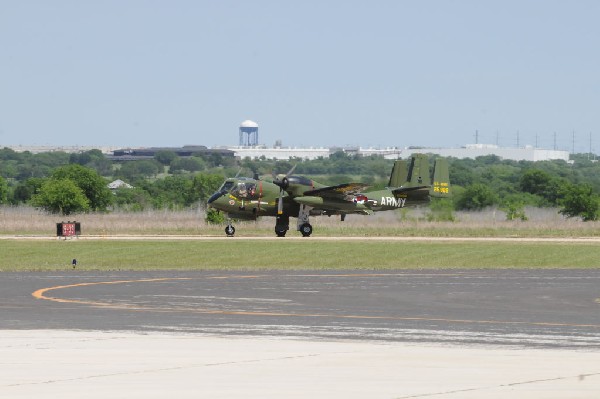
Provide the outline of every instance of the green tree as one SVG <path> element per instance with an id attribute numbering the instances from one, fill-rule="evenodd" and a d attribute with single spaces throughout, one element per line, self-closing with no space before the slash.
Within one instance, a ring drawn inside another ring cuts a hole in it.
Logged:
<path id="1" fill-rule="evenodd" d="M 564 196 L 561 201 L 562 209 L 558 212 L 568 217 L 581 217 L 583 221 L 594 221 L 598 219 L 598 214 L 600 203 L 597 195 L 593 191 L 592 187 L 588 184 L 582 184 L 578 185 L 572 185 L 564 190 Z"/>
<path id="2" fill-rule="evenodd" d="M 457 201 L 456 204 L 457 209 L 462 210 L 479 210 L 496 204 L 498 201 L 497 195 L 487 185 L 481 184 L 474 184 L 467 187 Z"/>
<path id="3" fill-rule="evenodd" d="M 447 198 L 432 198 L 429 207 L 426 217 L 427 221 L 454 221 L 455 219 L 453 212 L 454 206 L 452 200 Z"/>
<path id="4" fill-rule="evenodd" d="M 220 224 L 224 223 L 225 219 L 224 215 L 220 212 L 217 210 L 210 208 L 206 210 L 206 218 L 205 216 L 206 223 L 211 224 Z"/>
<path id="5" fill-rule="evenodd" d="M 103 176 L 108 176 L 112 174 L 112 162 L 106 158 L 106 157 L 100 150 L 96 149 L 91 149 L 93 150 L 86 151 L 79 154 L 71 154 L 69 158 L 69 163 L 74 163 L 94 169 Z"/>
<path id="6" fill-rule="evenodd" d="M 520 181 L 520 187 L 522 191 L 527 192 L 532 194 L 541 195 L 545 192 L 552 178 L 549 174 L 541 170 L 537 169 L 531 169 L 522 174 Z"/>
<path id="7" fill-rule="evenodd" d="M 506 220 L 510 221 L 518 219 L 522 221 L 527 221 L 528 219 L 525 213 L 524 207 L 524 203 L 517 200 L 511 200 L 504 201 L 500 209 L 506 213 Z"/>
<path id="8" fill-rule="evenodd" d="M 165 166 L 167 166 L 171 164 L 174 160 L 178 158 L 177 154 L 173 151 L 167 150 L 160 150 L 162 151 L 157 151 L 154 156 L 154 159 L 158 162 Z"/>
<path id="9" fill-rule="evenodd" d="M 191 191 L 191 197 L 193 201 L 198 201 L 205 202 L 212 194 L 216 192 L 223 182 L 223 178 L 220 175 L 206 174 L 201 173 L 194 175 L 192 182 Z"/>
<path id="10" fill-rule="evenodd" d="M 169 176 L 152 182 L 148 181 L 140 182 L 139 187 L 147 191 L 150 195 L 153 207 L 157 209 L 161 209 L 166 208 L 171 209 L 175 209 L 190 205 L 193 201 L 190 197 L 192 182 L 191 176 L 178 175 L 176 176 Z"/>
<path id="11" fill-rule="evenodd" d="M 180 171 L 184 171 L 195 172 L 203 170 L 205 167 L 205 163 L 202 158 L 196 157 L 187 157 L 183 158 L 177 158 L 172 161 L 170 165 L 170 169 L 171 173 Z"/>
<path id="12" fill-rule="evenodd" d="M 69 179 L 48 179 L 42 186 L 37 194 L 32 197 L 32 205 L 46 210 L 51 213 L 67 215 L 78 212 L 84 212 L 90 209 L 89 201 L 80 187 L 73 181 Z"/>
<path id="13" fill-rule="evenodd" d="M 143 211 L 151 205 L 152 201 L 151 195 L 146 191 L 140 188 L 136 187 L 134 188 L 120 188 L 114 191 L 115 197 L 115 205 L 123 209 L 133 211 Z"/>
<path id="14" fill-rule="evenodd" d="M 13 192 L 13 203 L 24 203 L 29 201 L 32 197 L 42 186 L 46 179 L 42 178 L 29 178 L 23 182 L 19 183 L 15 188 Z"/>
<path id="15" fill-rule="evenodd" d="M 113 200 L 113 195 L 107 186 L 107 181 L 94 170 L 77 164 L 71 164 L 55 169 L 50 178 L 56 180 L 69 179 L 75 183 L 83 192 L 89 203 L 89 208 L 94 211 L 105 211 Z"/>
<path id="16" fill-rule="evenodd" d="M 531 169 L 524 172 L 520 179 L 519 184 L 521 190 L 526 193 L 530 193 L 541 197 L 547 201 L 547 204 L 553 206 L 558 204 L 565 186 L 565 182 L 559 178 L 539 169 Z"/>
<path id="17" fill-rule="evenodd" d="M 8 199 L 8 190 L 9 192 L 7 181 L 3 178 L 0 175 L 0 204 L 4 204 L 7 203 Z"/>
<path id="18" fill-rule="evenodd" d="M 159 163 L 153 160 L 143 160 L 139 161 L 132 161 L 126 162 L 122 164 L 120 169 L 116 172 L 116 176 L 128 181 L 133 182 L 139 181 L 140 179 L 155 176 L 162 170 L 163 166 Z"/>

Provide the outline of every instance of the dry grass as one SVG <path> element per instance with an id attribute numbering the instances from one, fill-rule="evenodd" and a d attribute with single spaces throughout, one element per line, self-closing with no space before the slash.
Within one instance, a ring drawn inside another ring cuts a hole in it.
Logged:
<path id="1" fill-rule="evenodd" d="M 314 227 L 315 235 L 336 236 L 461 236 L 466 237 L 479 236 L 502 237 L 591 237 L 600 236 L 600 222 L 582 222 L 576 219 L 565 219 L 556 210 L 546 209 L 528 209 L 526 212 L 530 220 L 525 222 L 517 221 L 506 221 L 504 213 L 496 210 L 467 213 L 456 213 L 456 222 L 428 222 L 423 219 L 424 209 L 412 209 L 407 212 L 384 212 L 371 216 L 349 215 L 343 224 L 338 217 L 314 217 L 310 219 Z M 83 235 L 117 235 L 130 234 L 153 235 L 223 235 L 223 226 L 214 226 L 206 224 L 204 220 L 204 209 L 200 208 L 186 211 L 171 211 L 167 210 L 133 213 L 117 212 L 84 214 L 67 217 L 56 216 L 27 207 L 0 207 L 0 234 L 9 235 L 33 235 L 54 236 L 57 222 L 74 220 L 81 222 Z M 256 222 L 236 222 L 237 235 L 246 236 L 273 236 L 274 218 L 263 218 Z M 290 228 L 294 229 L 296 220 L 292 218 Z"/>

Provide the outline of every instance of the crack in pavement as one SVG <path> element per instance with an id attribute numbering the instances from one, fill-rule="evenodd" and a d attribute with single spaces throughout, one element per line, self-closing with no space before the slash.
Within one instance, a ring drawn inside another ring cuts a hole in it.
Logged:
<path id="1" fill-rule="evenodd" d="M 508 387 L 512 387 L 539 383 L 575 379 L 582 381 L 586 378 L 600 376 L 600 372 L 595 373 L 591 373 L 568 376 L 556 377 L 532 380 L 501 384 L 493 386 L 478 387 L 459 389 L 454 390 L 419 394 L 398 397 L 394 399 L 405 399 L 429 397 L 454 394 L 459 393 L 480 391 Z"/>
<path id="2" fill-rule="evenodd" d="M 253 359 L 212 363 L 194 364 L 161 368 L 140 370 L 127 371 L 112 373 L 82 376 L 77 377 L 51 380 L 25 382 L 9 384 L 0 386 L 7 387 L 14 387 L 38 385 L 51 384 L 64 382 L 85 380 L 110 377 L 132 375 L 138 375 L 150 373 L 179 370 L 202 367 L 215 367 L 229 365 L 256 363 L 264 362 L 301 359 L 321 356 L 323 354 L 317 353 L 312 354 L 278 357 L 259 359 Z M 350 352 L 332 352 L 327 354 L 333 354 L 348 353 Z"/>

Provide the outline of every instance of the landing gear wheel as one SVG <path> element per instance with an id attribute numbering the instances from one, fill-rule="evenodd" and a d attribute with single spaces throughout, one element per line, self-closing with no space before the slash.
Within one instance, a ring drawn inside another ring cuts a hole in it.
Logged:
<path id="1" fill-rule="evenodd" d="M 227 225 L 225 229 L 225 232 L 228 237 L 233 237 L 235 233 L 235 227 L 231 225 Z"/>
<path id="2" fill-rule="evenodd" d="M 308 223 L 304 223 L 306 224 L 302 224 L 300 228 L 300 231 L 303 237 L 309 237 L 312 233 L 313 230 L 311 225 Z"/>
<path id="3" fill-rule="evenodd" d="M 285 227 L 280 227 L 276 226 L 275 228 L 275 232 L 278 238 L 279 237 L 285 237 L 287 230 Z"/>

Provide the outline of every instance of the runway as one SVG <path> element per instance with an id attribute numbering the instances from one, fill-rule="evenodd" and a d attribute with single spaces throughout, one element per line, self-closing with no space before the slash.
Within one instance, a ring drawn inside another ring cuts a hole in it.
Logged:
<path id="1" fill-rule="evenodd" d="M 4 273 L 0 286 L 2 319 L 0 329 L 74 329 L 116 331 L 162 331 L 225 335 L 251 335 L 332 339 L 503 345 L 531 347 L 600 348 L 600 270 L 480 270 L 434 271 L 353 272 L 285 272 L 251 273 L 203 272 L 105 273 Z"/>

